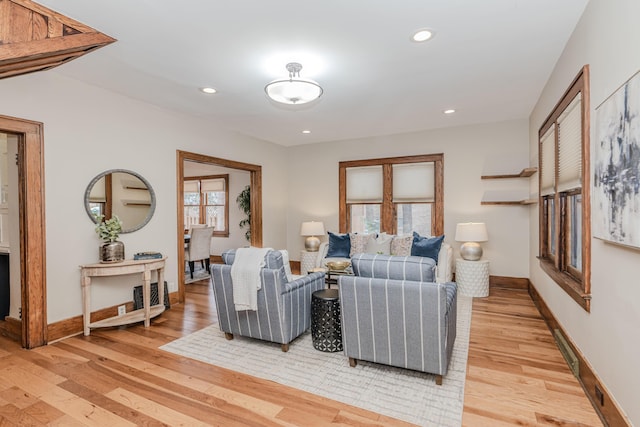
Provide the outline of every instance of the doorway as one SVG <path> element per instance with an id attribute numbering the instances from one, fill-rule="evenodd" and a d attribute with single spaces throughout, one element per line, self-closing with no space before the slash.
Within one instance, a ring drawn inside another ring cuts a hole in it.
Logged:
<path id="1" fill-rule="evenodd" d="M 4 324 L 3 332 L 15 338 L 19 337 L 24 348 L 34 348 L 47 344 L 46 280 L 45 245 L 44 165 L 43 144 L 43 123 L 0 115 L 0 132 L 14 136 L 17 142 L 17 156 L 16 161 L 18 169 L 18 208 L 19 248 L 13 256 L 19 256 L 20 296 L 19 319 L 8 317 Z"/>
<path id="2" fill-rule="evenodd" d="M 177 150 L 177 220 L 178 264 L 178 294 L 179 302 L 184 302 L 185 294 L 185 280 L 184 237 L 185 224 L 184 217 L 184 196 L 185 162 L 193 162 L 249 172 L 250 200 L 251 212 L 250 235 L 250 246 L 262 247 L 262 187 L 261 166 L 183 151 Z"/>

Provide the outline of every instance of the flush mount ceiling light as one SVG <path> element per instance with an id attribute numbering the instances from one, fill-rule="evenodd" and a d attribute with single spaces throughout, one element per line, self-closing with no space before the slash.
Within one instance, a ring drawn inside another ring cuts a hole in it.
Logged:
<path id="1" fill-rule="evenodd" d="M 274 101 L 281 103 L 293 105 L 304 104 L 315 100 L 323 94 L 323 89 L 318 83 L 312 80 L 301 78 L 299 74 L 303 66 L 298 63 L 293 62 L 286 65 L 289 75 L 288 79 L 278 79 L 271 82 L 265 86 L 265 92 Z"/>
<path id="2" fill-rule="evenodd" d="M 204 87 L 200 89 L 203 93 L 210 94 L 214 94 L 218 91 L 214 88 L 208 87 Z"/>

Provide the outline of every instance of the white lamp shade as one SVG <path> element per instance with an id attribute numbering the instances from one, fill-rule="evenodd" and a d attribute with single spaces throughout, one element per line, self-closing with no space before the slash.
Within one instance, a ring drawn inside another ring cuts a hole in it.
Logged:
<path id="1" fill-rule="evenodd" d="M 309 221 L 311 222 L 302 222 L 300 234 L 302 236 L 321 236 L 325 233 L 323 222 Z"/>
<path id="2" fill-rule="evenodd" d="M 461 242 L 484 242 L 488 241 L 488 235 L 485 223 L 458 223 L 456 227 L 455 240 Z"/>

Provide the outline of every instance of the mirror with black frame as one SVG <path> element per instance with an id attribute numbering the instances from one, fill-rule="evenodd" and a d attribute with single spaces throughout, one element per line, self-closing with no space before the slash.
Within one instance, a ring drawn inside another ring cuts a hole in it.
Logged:
<path id="1" fill-rule="evenodd" d="M 129 170 L 121 169 L 110 169 L 96 176 L 88 185 L 84 197 L 85 210 L 93 222 L 97 223 L 96 216 L 101 215 L 108 219 L 115 215 L 119 217 L 123 224 L 123 229 L 121 233 L 128 233 L 138 230 L 148 223 L 153 215 L 156 203 L 155 194 L 151 186 L 147 180 L 137 173 Z"/>

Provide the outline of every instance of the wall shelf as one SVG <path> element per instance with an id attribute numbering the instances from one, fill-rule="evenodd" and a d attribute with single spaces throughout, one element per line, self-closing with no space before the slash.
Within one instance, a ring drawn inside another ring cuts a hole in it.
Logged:
<path id="1" fill-rule="evenodd" d="M 508 191 L 493 191 L 485 192 L 480 205 L 524 206 L 523 205 L 537 204 L 537 198 L 530 195 L 528 189 L 521 191 L 516 191 L 512 190 Z M 481 179 L 485 180 L 504 179 L 510 179 L 529 178 L 537 172 L 537 167 L 527 167 L 522 169 L 519 173 L 507 174 L 481 175 Z"/>
<path id="2" fill-rule="evenodd" d="M 511 174 L 489 175 L 485 175 L 481 176 L 481 179 L 501 179 L 522 178 L 526 178 L 530 177 L 537 172 L 537 167 L 529 167 L 522 169 L 521 173 Z"/>
<path id="3" fill-rule="evenodd" d="M 538 200 L 530 199 L 525 199 L 527 200 L 511 201 L 495 201 L 485 200 L 481 201 L 481 205 L 523 205 L 536 204 Z"/>

